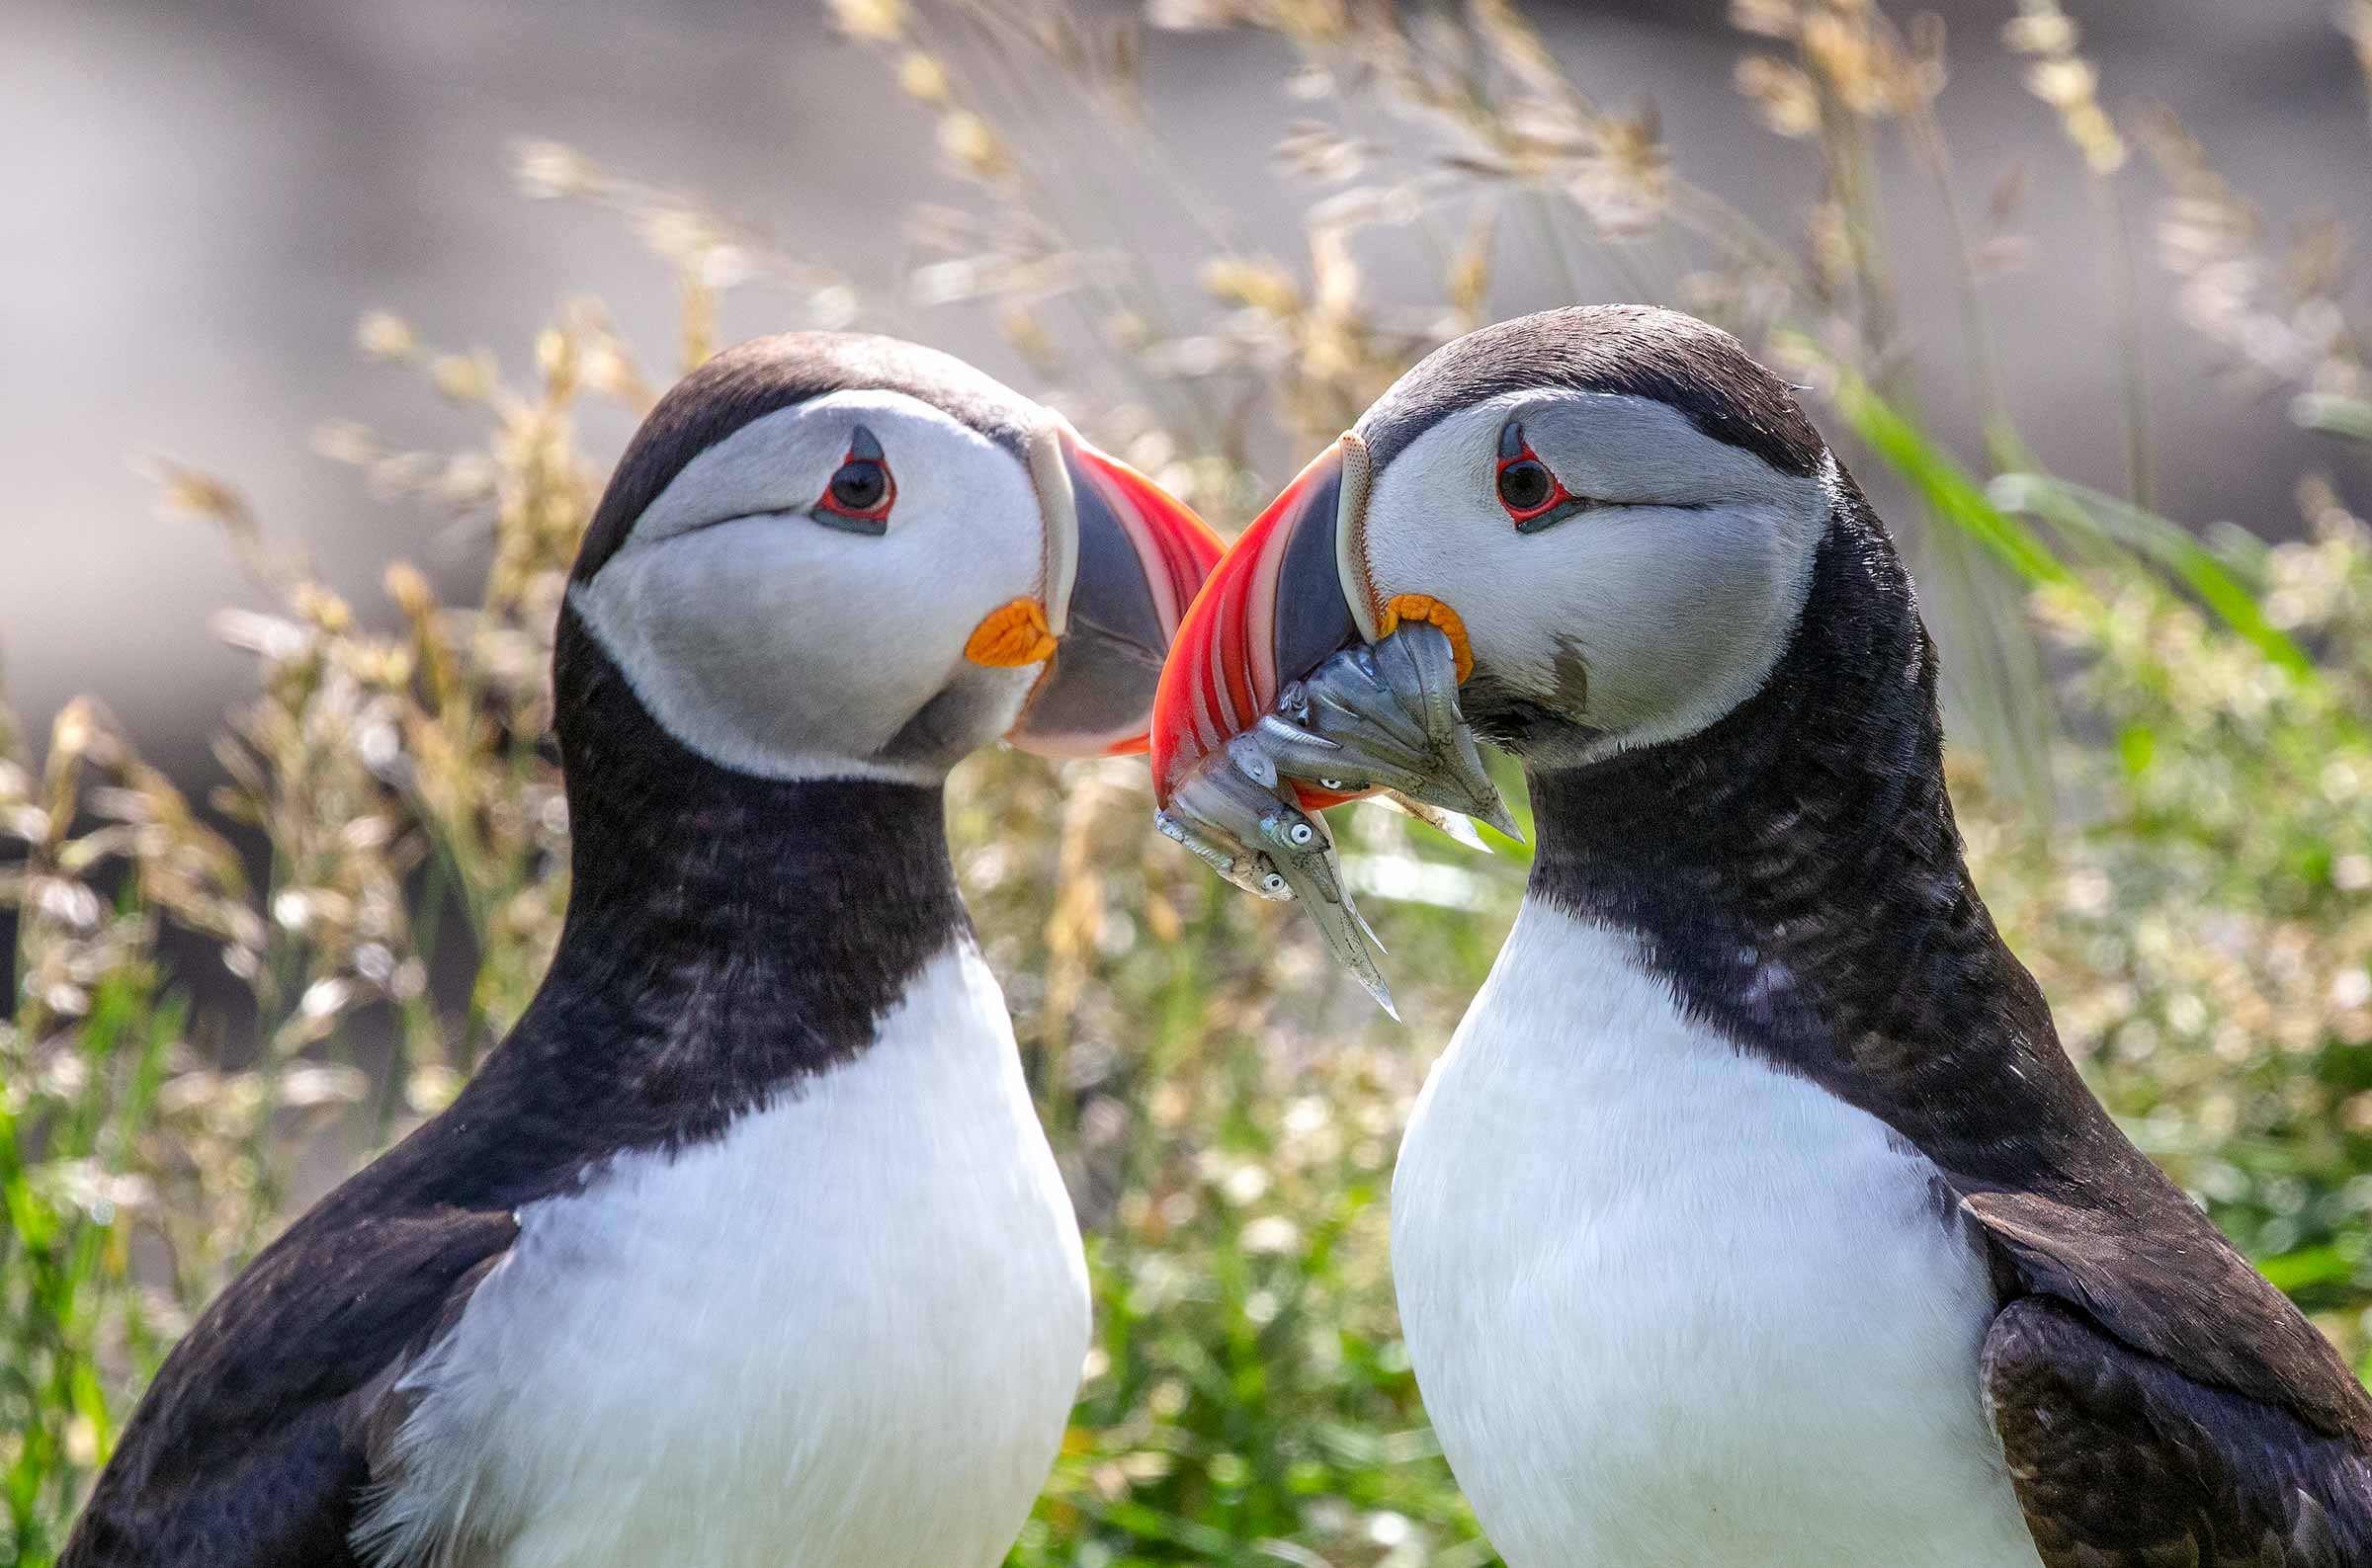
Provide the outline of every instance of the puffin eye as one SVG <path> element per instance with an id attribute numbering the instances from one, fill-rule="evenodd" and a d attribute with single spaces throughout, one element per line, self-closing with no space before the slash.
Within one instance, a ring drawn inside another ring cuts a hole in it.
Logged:
<path id="1" fill-rule="evenodd" d="M 1495 482 L 1498 499 L 1519 533 L 1536 533 L 1592 507 L 1597 503 L 1572 495 L 1531 449 L 1518 422 L 1510 420 L 1501 430 Z"/>
<path id="2" fill-rule="evenodd" d="M 833 528 L 877 536 L 885 534 L 896 494 L 895 483 L 879 441 L 862 425 L 854 429 L 847 454 L 807 515 L 815 521 Z"/>
<path id="3" fill-rule="evenodd" d="M 835 508 L 852 513 L 869 512 L 876 508 L 889 492 L 889 478 L 887 470 L 881 463 L 858 457 L 845 463 L 834 474 L 829 485 L 830 498 Z"/>
<path id="4" fill-rule="evenodd" d="M 1501 502 L 1512 512 L 1530 512 L 1539 508 L 1553 496 L 1557 483 L 1545 465 L 1531 457 L 1503 464 L 1498 471 L 1497 486 Z"/>

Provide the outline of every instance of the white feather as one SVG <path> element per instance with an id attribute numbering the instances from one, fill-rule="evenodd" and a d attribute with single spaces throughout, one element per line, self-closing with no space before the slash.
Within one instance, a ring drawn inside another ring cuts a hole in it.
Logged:
<path id="1" fill-rule="evenodd" d="M 1025 1087 L 1000 990 L 968 940 L 927 966 L 866 1051 L 676 1157 L 640 1152 L 612 1161 L 579 1194 L 524 1207 L 517 1245 L 477 1289 L 449 1340 L 399 1386 L 419 1399 L 398 1440 L 402 1479 L 358 1531 L 376 1565 L 463 1562 L 494 1568 L 599 1568 L 665 1563 L 707 1568 L 986 1568 L 1002 1559 L 1045 1480 L 1064 1430 L 1088 1341 L 1088 1295 L 1076 1221 Z"/>
<path id="2" fill-rule="evenodd" d="M 1806 1080 L 1775 1071 L 1680 1013 L 1669 988 L 1638 966 L 1628 938 L 1528 901 L 1486 984 L 1428 1080 L 1408 1129 L 1394 1185 L 1393 1256 L 1399 1305 L 1418 1383 L 1453 1469 L 1509 1568 L 2030 1568 L 2039 1563 L 1980 1401 L 1979 1354 L 1993 1303 L 1973 1240 L 1934 1203 L 1929 1163 L 1877 1121 Z"/>

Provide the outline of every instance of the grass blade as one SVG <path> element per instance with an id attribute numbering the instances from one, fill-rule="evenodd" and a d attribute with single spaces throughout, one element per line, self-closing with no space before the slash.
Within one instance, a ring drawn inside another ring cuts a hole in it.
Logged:
<path id="1" fill-rule="evenodd" d="M 2099 538 L 2175 576 L 2232 629 L 2257 647 L 2268 660 L 2300 676 L 2313 674 L 2313 661 L 2299 645 L 2266 619 L 2251 590 L 2238 578 L 2224 560 L 2179 524 L 2131 503 L 2071 481 L 2036 473 L 2002 474 L 1990 489 L 2001 509 L 2043 518 L 2072 535 Z"/>
<path id="2" fill-rule="evenodd" d="M 1915 490 L 1933 514 L 1981 543 L 2026 581 L 2038 585 L 2072 581 L 2073 572 L 2040 535 L 1994 505 L 1980 482 L 1898 410 L 1859 379 L 1846 375 L 1830 393 L 1832 401 L 1861 440 Z"/>

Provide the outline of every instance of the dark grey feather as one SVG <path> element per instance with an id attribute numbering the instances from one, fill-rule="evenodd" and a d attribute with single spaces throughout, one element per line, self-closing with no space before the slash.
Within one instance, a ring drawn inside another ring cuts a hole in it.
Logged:
<path id="1" fill-rule="evenodd" d="M 664 393 L 628 445 L 592 520 L 572 572 L 574 581 L 590 579 L 622 544 L 635 522 L 691 459 L 755 419 L 835 391 L 867 388 L 903 393 L 942 410 L 1021 456 L 1031 428 L 1043 415 L 1025 399 L 962 360 L 901 340 L 864 334 L 805 332 L 760 337 L 724 350 L 696 369 Z"/>
<path id="2" fill-rule="evenodd" d="M 1826 448 L 1782 381 L 1754 361 L 1732 335 L 1681 313 L 1636 305 L 1589 305 L 1553 310 L 1501 322 L 1459 338 L 1430 355 L 1398 379 L 1356 424 L 1379 472 L 1407 445 L 1445 416 L 1499 394 L 1538 389 L 1629 394 L 1662 402 L 1681 412 L 1705 435 L 1754 454 L 1782 473 L 1816 474 Z"/>

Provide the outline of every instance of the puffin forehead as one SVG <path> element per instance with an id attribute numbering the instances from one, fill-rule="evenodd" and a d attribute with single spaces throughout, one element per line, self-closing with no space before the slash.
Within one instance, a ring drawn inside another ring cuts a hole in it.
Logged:
<path id="1" fill-rule="evenodd" d="M 1036 404 L 959 359 L 900 340 L 867 334 L 805 332 L 758 338 L 723 351 L 689 373 L 662 397 L 631 440 L 597 508 L 571 575 L 588 581 L 624 542 L 640 516 L 694 458 L 755 420 L 835 392 L 873 390 L 899 393 L 934 407 L 1025 460 L 1030 432 L 1044 416 Z"/>
<path id="2" fill-rule="evenodd" d="M 1629 395 L 1668 405 L 1707 437 L 1747 452 L 1780 472 L 1807 478 L 1819 473 L 1825 448 L 1783 381 L 1759 365 L 1727 333 L 1680 313 L 1636 306 L 1581 306 L 1543 312 L 1481 329 L 1434 352 L 1396 382 L 1355 427 L 1379 468 L 1445 417 L 1483 401 L 1523 392 L 1564 390 Z"/>
<path id="3" fill-rule="evenodd" d="M 861 428 L 886 456 L 907 509 L 941 507 L 959 496 L 983 506 L 1032 504 L 1028 471 L 1008 449 L 931 403 L 902 392 L 867 387 L 834 391 L 763 414 L 727 433 L 692 456 L 631 522 L 616 560 L 639 542 L 655 542 L 731 516 L 806 508 L 852 451 L 852 442 Z"/>
<path id="4" fill-rule="evenodd" d="M 1551 387 L 1504 393 L 1445 412 L 1408 441 L 1396 461 L 1376 474 L 1370 492 L 1371 517 L 1381 518 L 1438 494 L 1423 476 L 1447 471 L 1452 485 L 1470 483 L 1475 473 L 1488 474 L 1510 420 L 1520 423 L 1523 440 L 1569 487 L 1602 500 L 1682 505 L 1776 503 L 1793 511 L 1825 513 L 1824 464 L 1811 476 L 1777 470 L 1758 454 L 1712 437 L 1670 403 L 1635 394 Z"/>

